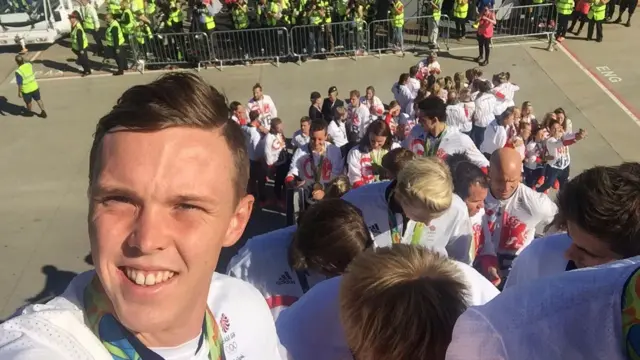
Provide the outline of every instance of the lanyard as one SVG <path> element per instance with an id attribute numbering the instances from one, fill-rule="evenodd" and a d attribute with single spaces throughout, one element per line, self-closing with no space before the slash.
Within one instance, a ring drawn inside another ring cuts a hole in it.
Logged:
<path id="1" fill-rule="evenodd" d="M 311 170 L 313 174 L 313 179 L 315 183 L 320 183 L 321 179 L 321 172 L 323 168 L 324 159 L 324 155 L 322 154 L 319 155 L 319 161 L 317 166 L 313 157 L 313 150 L 312 152 L 310 145 L 309 147 L 310 154 L 311 160 Z"/>
<path id="2" fill-rule="evenodd" d="M 577 270 L 577 267 L 574 261 L 570 260 L 570 262 L 569 260 L 565 269 L 565 271 Z"/>
<path id="3" fill-rule="evenodd" d="M 390 234 L 391 238 L 393 244 L 397 244 L 401 243 L 402 237 L 400 232 L 396 215 L 389 206 L 387 207 L 388 213 Z M 411 240 L 411 245 L 416 245 L 420 244 L 420 240 L 424 229 L 424 224 L 422 223 L 416 222 L 413 232 Z M 391 199 L 391 193 L 387 200 L 388 205 Z M 402 230 L 406 232 L 406 228 Z M 408 228 L 408 221 L 407 226 Z"/>
<path id="4" fill-rule="evenodd" d="M 433 148 L 431 145 L 432 141 L 429 141 L 429 133 L 427 132 L 425 136 L 424 146 L 425 150 L 424 155 L 428 157 L 436 155 L 440 145 L 441 141 L 445 135 L 448 129 L 446 126 L 445 128 L 435 139 Z"/>

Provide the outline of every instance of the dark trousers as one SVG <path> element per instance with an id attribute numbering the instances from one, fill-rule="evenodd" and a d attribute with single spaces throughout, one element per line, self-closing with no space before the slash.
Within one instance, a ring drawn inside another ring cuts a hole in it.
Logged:
<path id="1" fill-rule="evenodd" d="M 266 173 L 265 168 L 262 161 L 256 161 L 250 160 L 250 172 L 249 183 L 247 186 L 247 192 L 253 195 L 258 201 L 262 202 L 266 200 Z"/>
<path id="2" fill-rule="evenodd" d="M 274 191 L 275 196 L 277 200 L 284 200 L 283 191 L 286 177 L 290 166 L 290 162 L 286 162 L 279 165 L 275 168 Z"/>
<path id="3" fill-rule="evenodd" d="M 621 0 L 619 11 L 619 17 L 621 17 L 623 13 L 627 10 L 628 10 L 629 14 L 629 21 L 633 14 L 638 4 L 638 0 Z"/>
<path id="4" fill-rule="evenodd" d="M 478 149 L 484 140 L 484 136 L 486 128 L 487 127 L 482 127 L 476 126 L 474 123 L 471 133 L 471 138 Z"/>
<path id="5" fill-rule="evenodd" d="M 544 171 L 545 180 L 543 184 L 536 190 L 539 192 L 543 192 L 547 190 L 553 186 L 557 179 L 559 183 L 559 189 L 563 189 L 568 180 L 570 170 L 570 166 L 568 166 L 564 169 L 560 169 L 554 168 L 547 164 Z"/>
<path id="6" fill-rule="evenodd" d="M 465 27 L 466 23 L 466 19 L 454 17 L 455 25 L 456 29 L 456 33 L 459 39 L 460 38 L 466 35 L 466 29 Z"/>
<path id="7" fill-rule="evenodd" d="M 112 53 L 116 61 L 118 69 L 118 72 L 122 72 L 126 70 L 127 70 L 127 63 L 125 50 L 121 47 L 115 48 L 111 47 L 110 50 Z"/>
<path id="8" fill-rule="evenodd" d="M 609 19 L 613 17 L 615 10 L 615 5 L 619 4 L 618 3 L 618 0 L 612 0 L 608 2 L 606 6 L 606 12 L 605 19 Z"/>
<path id="9" fill-rule="evenodd" d="M 565 37 L 568 29 L 568 24 L 571 17 L 571 14 L 566 14 L 568 15 L 558 13 L 557 16 L 557 29 L 556 36 L 559 37 Z"/>
<path id="10" fill-rule="evenodd" d="M 76 64 L 80 65 L 83 69 L 83 73 L 90 73 L 91 71 L 89 64 L 88 54 L 87 53 L 86 49 L 84 49 L 79 51 L 75 50 L 72 50 L 77 57 Z"/>
<path id="11" fill-rule="evenodd" d="M 582 13 L 578 11 L 574 11 L 572 14 L 571 19 L 571 24 L 568 30 L 570 32 L 574 32 L 574 28 L 577 22 L 579 21 L 579 27 L 576 33 L 577 34 L 579 34 L 582 30 L 584 26 L 584 25 L 588 20 L 586 16 Z"/>
<path id="12" fill-rule="evenodd" d="M 90 30 L 86 30 L 87 33 L 91 34 L 94 41 L 96 45 L 95 53 L 99 56 L 101 56 L 104 52 L 104 47 L 102 43 L 102 38 L 101 34 L 99 30 L 92 29 Z"/>
<path id="13" fill-rule="evenodd" d="M 479 51 L 479 57 L 484 59 L 484 60 L 488 61 L 490 56 L 490 42 L 491 38 L 488 38 L 478 34 L 477 38 Z"/>
<path id="14" fill-rule="evenodd" d="M 587 39 L 590 40 L 593 38 L 594 26 L 596 30 L 596 40 L 598 41 L 602 41 L 603 39 L 603 28 L 602 24 L 603 22 L 602 20 L 598 21 L 596 21 L 592 18 L 593 19 L 589 19 L 588 28 Z"/>
<path id="15" fill-rule="evenodd" d="M 526 186 L 530 188 L 534 187 L 537 183 L 538 178 L 539 178 L 544 175 L 545 168 L 543 167 L 539 167 L 535 169 L 531 169 L 526 167 L 524 167 L 524 182 Z"/>

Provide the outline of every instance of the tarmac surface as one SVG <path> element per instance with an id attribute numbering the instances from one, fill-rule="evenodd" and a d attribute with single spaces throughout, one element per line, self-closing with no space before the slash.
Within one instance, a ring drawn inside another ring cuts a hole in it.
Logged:
<path id="1" fill-rule="evenodd" d="M 109 110 L 123 91 L 134 85 L 153 81 L 161 72 L 133 73 L 114 78 L 106 68 L 87 78 L 80 78 L 67 60 L 72 54 L 63 41 L 46 49 L 32 51 L 29 55 L 36 66 L 42 95 L 49 117 L 45 119 L 18 116 L 22 103 L 13 80 L 13 53 L 0 54 L 0 151 L 0 257 L 0 320 L 26 302 L 39 300 L 60 293 L 74 274 L 92 268 L 84 259 L 90 251 L 86 233 L 88 154 L 97 120 Z M 637 48 L 627 46 L 633 32 L 638 32 L 638 25 L 631 28 L 610 24 L 605 27 L 605 42 L 599 43 L 570 38 L 554 52 L 547 51 L 545 41 L 495 44 L 490 63 L 485 69 L 486 76 L 502 71 L 509 71 L 513 82 L 522 88 L 516 95 L 517 103 L 532 100 L 537 117 L 560 106 L 564 108 L 575 128 L 588 130 L 589 138 L 571 147 L 573 175 L 595 165 L 617 164 L 623 161 L 640 161 L 640 126 L 638 108 L 640 93 L 634 90 L 640 85 L 640 73 L 635 63 L 639 54 Z M 351 89 L 363 90 L 373 84 L 384 103 L 393 99 L 390 89 L 400 74 L 419 61 L 419 57 L 408 54 L 404 57 L 394 55 L 306 62 L 300 65 L 289 63 L 276 67 L 271 64 L 203 70 L 199 73 L 213 85 L 225 92 L 229 99 L 244 102 L 250 98 L 252 85 L 259 81 L 275 102 L 288 135 L 297 129 L 299 118 L 307 113 L 309 95 L 313 90 L 325 94 L 329 86 L 337 86 L 343 98 Z M 470 61 L 478 54 L 473 40 L 455 44 L 455 49 L 439 54 L 444 75 L 450 75 L 477 65 Z M 244 238 L 284 226 L 285 220 L 282 214 L 256 210 Z M 235 250 L 224 252 L 219 269 L 223 271 L 226 263 Z"/>

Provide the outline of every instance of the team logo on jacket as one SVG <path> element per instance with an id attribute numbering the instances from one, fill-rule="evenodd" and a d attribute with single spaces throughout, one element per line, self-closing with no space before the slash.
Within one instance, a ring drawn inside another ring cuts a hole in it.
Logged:
<path id="1" fill-rule="evenodd" d="M 230 322 L 228 317 L 223 313 L 220 319 L 220 326 L 223 332 L 226 333 L 229 331 L 230 326 Z"/>
<path id="2" fill-rule="evenodd" d="M 374 236 L 380 235 L 381 233 L 381 231 L 377 223 L 374 224 L 370 226 L 369 225 L 369 229 Z"/>
<path id="3" fill-rule="evenodd" d="M 295 281 L 291 276 L 288 271 L 285 271 L 279 278 L 277 282 L 276 283 L 277 285 L 294 284 L 295 284 Z"/>

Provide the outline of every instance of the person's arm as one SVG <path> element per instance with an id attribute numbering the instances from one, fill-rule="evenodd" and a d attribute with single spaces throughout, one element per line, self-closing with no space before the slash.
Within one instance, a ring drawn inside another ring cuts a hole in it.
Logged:
<path id="1" fill-rule="evenodd" d="M 15 72 L 15 77 L 18 90 L 18 97 L 21 98 L 22 98 L 22 89 L 23 79 L 21 75 L 17 72 Z"/>
<path id="2" fill-rule="evenodd" d="M 119 44 L 119 41 L 118 30 L 115 26 L 111 28 L 111 34 L 113 41 L 113 48 L 116 50 L 118 50 L 121 44 Z"/>
<path id="3" fill-rule="evenodd" d="M 464 149 L 466 149 L 465 153 L 470 158 L 471 162 L 478 166 L 487 174 L 489 166 L 489 162 L 485 156 L 480 152 L 473 142 L 469 136 L 465 134 L 461 134 L 461 141 Z"/>
<path id="4" fill-rule="evenodd" d="M 293 186 L 296 186 L 296 182 L 295 180 L 299 175 L 299 169 L 298 167 L 301 162 L 301 159 L 304 157 L 305 153 L 302 149 L 297 149 L 294 154 L 291 162 L 289 171 L 285 179 L 285 183 L 290 184 Z"/>
<path id="5" fill-rule="evenodd" d="M 455 222 L 455 226 L 448 243 L 446 247 L 447 252 L 450 257 L 466 264 L 472 264 L 472 257 L 471 252 L 473 240 L 473 234 L 471 222 L 466 209 L 459 211 L 457 218 Z"/>
<path id="6" fill-rule="evenodd" d="M 338 176 L 343 174 L 344 170 L 344 163 L 340 149 L 335 145 L 331 147 L 334 149 L 332 153 L 327 152 L 330 158 L 332 166 L 332 172 L 331 177 L 332 179 Z"/>
<path id="7" fill-rule="evenodd" d="M 276 141 L 275 142 L 276 138 L 273 134 L 268 134 L 267 136 L 266 134 L 265 149 L 264 147 L 265 155 L 265 160 L 268 167 L 273 166 L 273 165 L 277 160 L 277 155 L 275 147 Z"/>
<path id="8" fill-rule="evenodd" d="M 78 45 L 81 46 L 83 46 L 80 44 L 83 44 L 83 40 L 82 31 L 77 31 L 76 34 L 76 40 Z M 85 49 L 79 49 L 80 52 L 85 51 Z M 77 26 L 79 26 L 78 24 Z"/>
<path id="9" fill-rule="evenodd" d="M 504 360 L 509 359 L 506 352 L 504 343 L 501 336 L 487 318 L 480 313 L 476 308 L 471 307 L 458 318 L 455 324 L 452 336 L 452 340 L 447 349 L 446 360 L 483 360 L 487 359 L 496 360 Z"/>
<path id="10" fill-rule="evenodd" d="M 270 107 L 270 113 L 271 119 L 276 118 L 278 115 L 276 106 L 274 102 L 270 96 L 268 99 Z"/>
<path id="11" fill-rule="evenodd" d="M 356 188 L 366 184 L 362 177 L 362 167 L 360 161 L 361 156 L 357 148 L 352 148 L 349 152 L 347 156 L 347 173 L 349 181 L 352 185 L 352 188 Z"/>
<path id="12" fill-rule="evenodd" d="M 532 207 L 532 214 L 538 215 L 538 225 L 545 227 L 553 221 L 558 211 L 558 206 L 546 195 L 532 190 L 527 192 L 531 197 L 530 203 Z"/>

